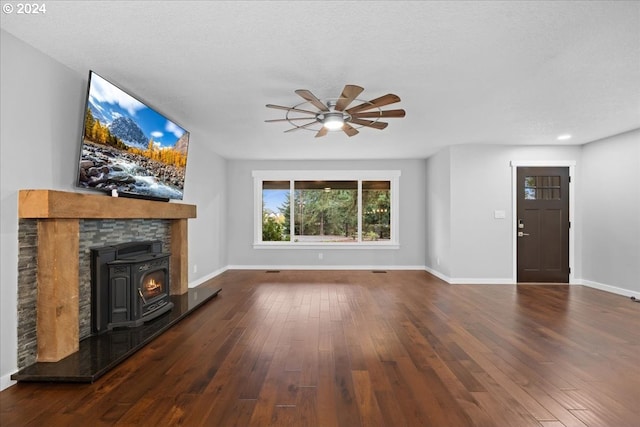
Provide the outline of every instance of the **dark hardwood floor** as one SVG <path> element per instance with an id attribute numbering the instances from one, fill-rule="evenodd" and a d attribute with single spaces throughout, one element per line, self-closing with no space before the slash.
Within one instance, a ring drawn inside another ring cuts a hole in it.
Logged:
<path id="1" fill-rule="evenodd" d="M 0 393 L 0 425 L 4 426 L 349 426 L 545 426 L 601 426 L 629 427 L 640 426 L 640 306 L 627 298 L 580 286 L 554 285 L 448 285 L 425 272 L 413 271 L 286 271 L 278 272 L 228 271 L 211 282 L 211 286 L 222 286 L 221 294 L 92 384 L 20 383 Z"/>

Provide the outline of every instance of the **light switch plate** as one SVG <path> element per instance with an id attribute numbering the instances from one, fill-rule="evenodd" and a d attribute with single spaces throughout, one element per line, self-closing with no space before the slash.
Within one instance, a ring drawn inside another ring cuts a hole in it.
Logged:
<path id="1" fill-rule="evenodd" d="M 494 218 L 497 219 L 505 219 L 506 217 L 506 212 L 503 210 L 495 210 L 494 213 Z"/>

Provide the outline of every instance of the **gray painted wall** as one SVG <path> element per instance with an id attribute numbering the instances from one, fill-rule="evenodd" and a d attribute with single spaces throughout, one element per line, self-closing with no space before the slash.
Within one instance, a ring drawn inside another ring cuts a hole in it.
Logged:
<path id="1" fill-rule="evenodd" d="M 227 244 L 227 197 L 226 160 L 216 154 L 209 149 L 208 138 L 204 134 L 191 130 L 190 144 L 188 156 L 184 197 L 184 202 L 197 205 L 197 218 L 188 221 L 189 250 L 189 280 L 190 286 L 196 285 L 218 273 L 228 265 L 226 248 Z"/>
<path id="2" fill-rule="evenodd" d="M 353 266 L 366 268 L 372 266 L 406 268 L 423 267 L 425 256 L 425 226 L 424 221 L 425 193 L 423 185 L 425 181 L 423 160 L 347 161 L 255 161 L 229 160 L 227 164 L 228 173 L 227 179 L 233 190 L 229 190 L 228 223 L 229 236 L 228 243 L 228 262 L 233 267 L 285 266 L 326 268 L 330 266 Z M 400 249 L 378 249 L 364 250 L 323 248 L 322 250 L 308 249 L 253 249 L 253 242 L 253 170 L 400 170 L 399 186 L 400 198 Z M 319 260 L 319 252 L 323 253 L 323 259 Z"/>
<path id="3" fill-rule="evenodd" d="M 582 278 L 592 285 L 628 289 L 640 294 L 640 130 L 637 130 L 585 145 L 583 149 L 583 173 L 581 177 L 583 217 L 582 230 L 583 237 Z"/>
<path id="4" fill-rule="evenodd" d="M 512 209 L 512 170 L 510 162 L 516 160 L 572 160 L 579 162 L 582 147 L 529 147 L 475 146 L 453 147 L 452 152 L 452 257 L 454 261 L 452 268 L 452 279 L 513 279 L 513 262 L 512 223 L 514 216 Z M 505 210 L 506 219 L 494 219 L 494 210 Z M 579 238 L 574 246 L 580 246 Z"/>
<path id="5" fill-rule="evenodd" d="M 426 266 L 444 277 L 450 277 L 452 260 L 451 255 L 451 148 L 446 148 L 426 160 L 426 182 L 425 186 L 426 196 Z"/>
<path id="6" fill-rule="evenodd" d="M 428 212 L 427 220 L 429 224 L 427 268 L 453 282 L 512 282 L 513 277 L 512 206 L 512 174 L 511 161 L 538 160 L 575 160 L 579 165 L 582 149 L 578 146 L 547 147 L 519 147 L 496 145 L 451 146 L 448 154 L 441 153 L 427 161 L 427 176 L 436 179 L 436 183 L 427 183 L 427 191 L 441 193 L 446 186 L 448 173 L 450 206 L 446 206 L 446 196 L 430 193 Z M 505 219 L 494 219 L 495 210 L 505 211 Z M 443 259 L 441 252 L 446 253 L 446 247 L 450 249 L 450 258 Z M 581 246 L 580 237 L 576 236 L 576 250 Z M 577 256 L 575 268 L 581 268 Z M 442 260 L 439 267 L 436 261 L 438 256 Z M 446 231 L 448 218 L 450 230 Z M 578 192 L 579 178 L 575 186 Z M 576 211 L 581 209 L 577 202 Z M 449 169 L 445 166 L 448 158 Z"/>
<path id="7" fill-rule="evenodd" d="M 81 77 L 3 31 L 1 37 L 1 128 L 0 146 L 1 216 L 1 260 L 0 311 L 2 318 L 0 329 L 0 375 L 4 376 L 15 371 L 17 364 L 17 252 L 18 245 L 17 228 L 17 197 L 19 189 L 39 188 L 56 189 L 70 189 L 77 172 L 77 164 L 83 105 L 86 88 Z"/>
<path id="8" fill-rule="evenodd" d="M 1 93 L 0 183 L 1 212 L 0 221 L 1 240 L 0 297 L 0 388 L 4 388 L 17 366 L 17 275 L 18 241 L 17 196 L 20 189 L 51 189 L 76 191 L 75 182 L 88 73 L 80 75 L 2 30 L 0 39 Z M 226 172 L 224 159 L 207 149 L 206 139 L 195 129 L 189 129 L 189 123 L 184 123 L 185 128 L 192 130 L 185 189 L 184 202 L 197 205 L 198 218 L 189 222 L 190 283 L 194 284 L 226 266 Z M 161 109 L 170 115 L 170 105 Z M 193 273 L 193 266 L 198 263 L 198 273 Z"/>

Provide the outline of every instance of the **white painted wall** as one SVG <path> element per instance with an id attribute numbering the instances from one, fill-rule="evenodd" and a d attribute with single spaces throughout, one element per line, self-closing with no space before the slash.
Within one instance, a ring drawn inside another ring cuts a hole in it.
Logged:
<path id="1" fill-rule="evenodd" d="M 229 160 L 227 164 L 229 189 L 228 196 L 228 258 L 230 266 L 234 268 L 300 268 L 304 267 L 315 268 L 345 267 L 362 268 L 424 268 L 425 250 L 425 226 L 424 221 L 425 195 L 424 186 L 424 160 L 342 161 L 259 161 Z M 400 249 L 343 249 L 325 248 L 321 250 L 313 249 L 253 249 L 253 170 L 401 170 L 401 175 L 399 179 L 400 193 Z M 319 252 L 323 253 L 323 259 L 319 259 Z"/>
<path id="2" fill-rule="evenodd" d="M 18 253 L 17 218 L 17 196 L 20 189 L 52 189 L 76 191 L 75 184 L 88 72 L 84 75 L 80 75 L 2 30 L 0 34 L 1 97 L 0 118 L 0 201 L 1 260 L 0 278 L 0 390 L 10 384 L 10 375 L 17 370 L 17 260 Z M 192 130 L 185 189 L 184 202 L 198 205 L 198 218 L 189 222 L 190 282 L 200 282 L 226 266 L 226 172 L 224 159 L 207 149 L 204 136 L 184 123 L 185 128 Z M 193 273 L 192 265 L 198 263 L 198 273 Z M 163 109 L 170 113 L 170 105 Z"/>
<path id="3" fill-rule="evenodd" d="M 581 180 L 583 203 L 583 221 L 581 230 L 583 235 L 582 277 L 585 284 L 631 296 L 631 290 L 636 297 L 640 297 L 640 129 L 588 144 L 583 147 L 583 173 Z"/>

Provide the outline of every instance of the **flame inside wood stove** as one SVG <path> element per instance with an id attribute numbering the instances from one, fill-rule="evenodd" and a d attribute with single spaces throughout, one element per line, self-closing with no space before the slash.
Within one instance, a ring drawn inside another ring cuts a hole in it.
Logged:
<path id="1" fill-rule="evenodd" d="M 150 278 L 144 281 L 144 291 L 147 298 L 153 297 L 160 294 L 163 290 L 163 286 L 162 281 L 156 281 L 155 278 Z"/>

